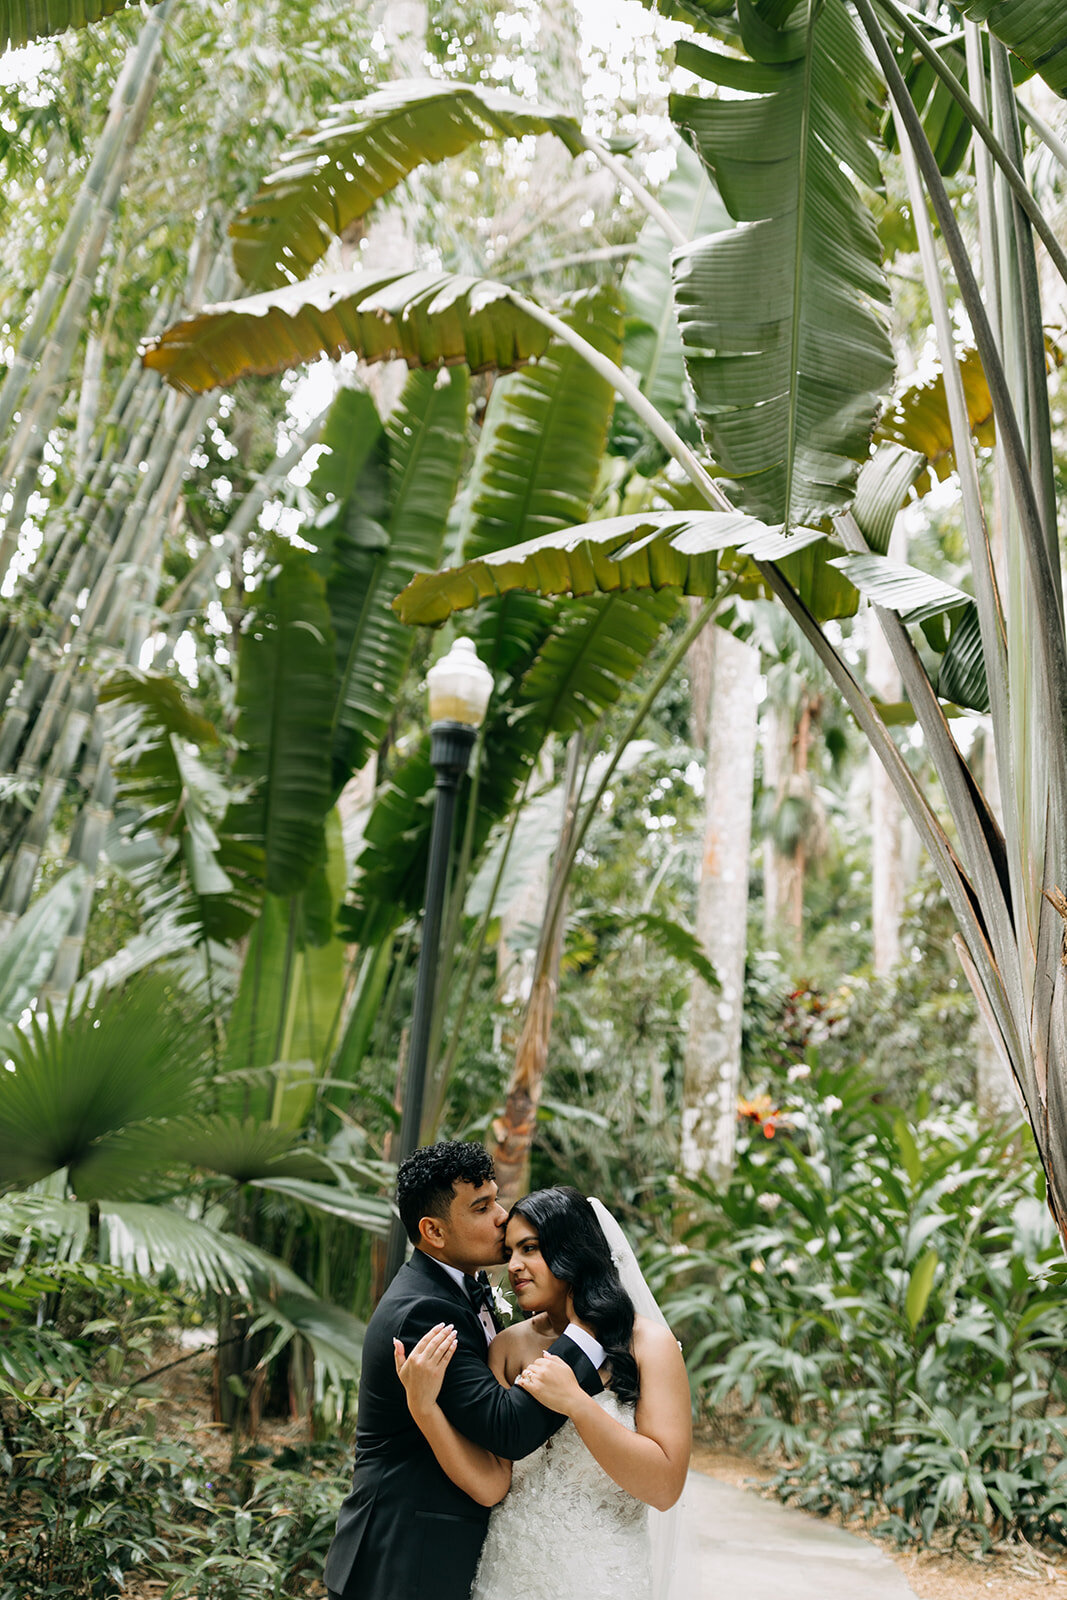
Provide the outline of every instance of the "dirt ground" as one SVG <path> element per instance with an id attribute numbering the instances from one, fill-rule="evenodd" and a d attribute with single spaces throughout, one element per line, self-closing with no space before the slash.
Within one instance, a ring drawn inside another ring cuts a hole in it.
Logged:
<path id="1" fill-rule="evenodd" d="M 1048 1554 L 1021 1543 L 999 1546 L 987 1555 L 966 1555 L 946 1549 L 901 1552 L 891 1540 L 878 1540 L 888 1556 L 895 1562 L 920 1600 L 1067 1600 L 1067 1557 Z M 739 1451 L 699 1442 L 694 1445 L 693 1467 L 714 1478 L 758 1492 L 758 1482 L 771 1476 L 770 1471 Z M 857 1524 L 851 1530 L 871 1538 L 869 1531 Z"/>

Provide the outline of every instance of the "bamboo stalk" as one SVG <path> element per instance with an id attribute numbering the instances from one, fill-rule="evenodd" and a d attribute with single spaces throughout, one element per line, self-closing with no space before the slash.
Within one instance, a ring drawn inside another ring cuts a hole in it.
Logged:
<path id="1" fill-rule="evenodd" d="M 14 479 L 34 433 L 41 437 L 49 433 L 63 399 L 61 379 L 70 369 L 95 283 L 98 267 L 117 209 L 133 151 L 144 127 L 159 80 L 162 52 L 155 50 L 125 117 L 124 139 L 102 187 L 88 230 L 81 241 L 71 280 L 53 328 L 43 346 L 36 375 L 26 388 L 18 425 L 7 451 L 1 475 L 7 481 Z M 6 565 L 3 548 L 0 544 L 0 566 Z"/>
<path id="2" fill-rule="evenodd" d="M 152 70 L 162 44 L 163 32 L 177 0 L 167 0 L 147 18 L 138 42 L 129 51 L 112 93 L 107 119 L 79 194 L 63 229 L 36 300 L 33 315 L 0 388 L 0 435 L 7 431 L 33 366 L 38 358 L 57 304 L 67 283 L 79 245 L 116 161 L 120 159 L 128 134 L 127 118 L 146 74 Z"/>

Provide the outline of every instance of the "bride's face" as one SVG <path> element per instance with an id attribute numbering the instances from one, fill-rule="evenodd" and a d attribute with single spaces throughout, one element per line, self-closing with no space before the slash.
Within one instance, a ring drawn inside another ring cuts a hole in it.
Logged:
<path id="1" fill-rule="evenodd" d="M 567 1283 L 553 1274 L 542 1256 L 537 1231 L 531 1224 L 517 1212 L 506 1226 L 506 1256 L 510 1281 L 518 1306 L 526 1313 L 561 1311 L 566 1305 L 569 1288 Z"/>

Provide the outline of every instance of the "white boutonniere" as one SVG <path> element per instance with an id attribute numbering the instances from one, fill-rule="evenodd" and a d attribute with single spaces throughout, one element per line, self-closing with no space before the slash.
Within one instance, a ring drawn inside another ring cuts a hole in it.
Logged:
<path id="1" fill-rule="evenodd" d="M 491 1285 L 491 1293 L 494 1310 L 498 1318 L 506 1323 L 510 1323 L 515 1314 L 515 1308 L 511 1301 L 500 1285 Z"/>

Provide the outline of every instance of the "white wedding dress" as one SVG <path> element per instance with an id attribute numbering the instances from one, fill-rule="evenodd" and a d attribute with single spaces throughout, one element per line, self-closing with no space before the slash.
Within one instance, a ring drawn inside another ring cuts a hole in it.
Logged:
<path id="1" fill-rule="evenodd" d="M 505 1499 L 493 1509 L 470 1600 L 652 1600 L 652 1582 L 648 1507 L 616 1485 L 588 1450 L 569 1418 L 551 1439 L 531 1455 L 514 1463 L 511 1489 Z M 627 1428 L 634 1429 L 634 1412 L 607 1389 L 597 1396 L 597 1403 Z"/>

